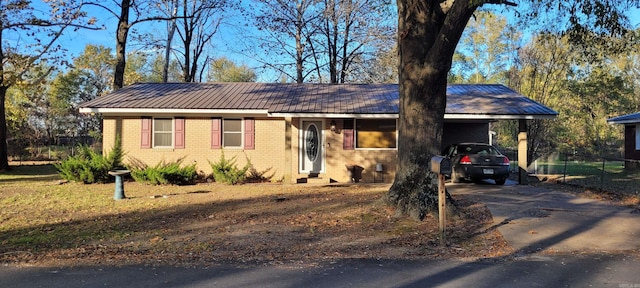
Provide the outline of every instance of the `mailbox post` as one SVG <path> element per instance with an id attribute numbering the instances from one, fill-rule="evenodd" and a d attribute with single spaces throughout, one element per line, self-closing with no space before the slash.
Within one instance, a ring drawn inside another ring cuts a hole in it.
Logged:
<path id="1" fill-rule="evenodd" d="M 441 156 L 432 156 L 430 164 L 430 168 L 431 172 L 438 174 L 438 204 L 439 218 L 440 240 L 440 245 L 443 246 L 445 245 L 445 240 L 446 204 L 445 174 L 451 174 L 452 167 L 449 159 L 445 157 Z"/>

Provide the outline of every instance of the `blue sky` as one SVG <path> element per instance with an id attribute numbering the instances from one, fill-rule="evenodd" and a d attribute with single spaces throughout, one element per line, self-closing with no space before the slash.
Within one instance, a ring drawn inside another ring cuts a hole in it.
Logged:
<path id="1" fill-rule="evenodd" d="M 71 57 L 78 56 L 84 49 L 87 44 L 102 45 L 114 49 L 117 20 L 113 15 L 96 8 L 88 11 L 98 19 L 98 25 L 104 25 L 105 29 L 96 31 L 80 30 L 75 32 L 69 31 L 59 39 L 68 50 Z M 246 29 L 241 20 L 237 19 L 231 19 L 220 30 L 213 42 L 215 44 L 213 57 L 220 57 L 224 56 L 233 60 L 238 64 L 245 64 L 253 68 L 261 65 L 259 63 L 237 52 L 240 48 L 239 43 L 244 42 L 243 38 L 237 31 L 239 28 Z M 141 24 L 133 28 L 152 31 L 155 34 L 164 33 L 165 25 L 161 23 L 156 22 L 153 28 L 150 28 L 152 24 Z M 635 9 L 630 11 L 631 21 L 634 27 L 640 27 L 640 10 Z M 260 75 L 257 81 L 266 82 L 270 82 L 277 81 L 278 75 Z M 139 48 L 133 41 L 130 41 L 126 51 L 130 52 Z M 254 29 L 251 33 L 256 33 Z"/>

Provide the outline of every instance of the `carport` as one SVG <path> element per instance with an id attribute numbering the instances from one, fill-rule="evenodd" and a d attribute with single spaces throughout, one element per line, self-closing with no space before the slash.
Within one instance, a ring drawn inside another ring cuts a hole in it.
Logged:
<path id="1" fill-rule="evenodd" d="M 447 103 L 442 143 L 443 147 L 453 143 L 468 142 L 491 143 L 490 123 L 502 120 L 518 120 L 519 125 L 517 153 L 519 180 L 519 184 L 527 184 L 527 165 L 528 129 L 530 120 L 539 119 L 555 119 L 559 113 L 503 85 L 481 85 L 469 84 L 449 86 L 447 90 Z"/>
<path id="2" fill-rule="evenodd" d="M 607 119 L 608 124 L 615 124 L 624 125 L 624 158 L 632 160 L 640 160 L 640 112 L 635 112 L 637 113 L 627 114 Z M 625 161 L 625 169 L 632 169 L 634 170 L 640 168 L 640 162 L 630 161 Z"/>

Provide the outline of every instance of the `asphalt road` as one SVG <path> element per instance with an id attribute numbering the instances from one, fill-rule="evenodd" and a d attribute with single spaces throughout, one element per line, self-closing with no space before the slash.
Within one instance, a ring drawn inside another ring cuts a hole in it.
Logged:
<path id="1" fill-rule="evenodd" d="M 193 268 L 133 266 L 114 267 L 108 266 L 61 268 L 12 267 L 6 266 L 0 268 L 0 287 L 163 287 L 437 287 L 612 287 L 621 288 L 640 287 L 640 260 L 638 256 L 624 255 L 590 255 L 529 256 L 507 260 L 453 261 L 434 261 L 349 260 L 327 263 L 276 265 L 220 265 L 204 268 Z"/>

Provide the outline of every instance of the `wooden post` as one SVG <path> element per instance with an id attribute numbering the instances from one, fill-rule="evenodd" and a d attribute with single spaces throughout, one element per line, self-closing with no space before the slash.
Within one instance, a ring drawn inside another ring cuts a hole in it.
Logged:
<path id="1" fill-rule="evenodd" d="M 446 233 L 445 235 L 446 202 L 445 191 L 446 193 L 445 184 L 445 175 L 438 173 L 438 183 L 439 205 L 439 218 L 440 240 L 440 246 L 444 246 L 446 242 L 445 239 Z"/>

